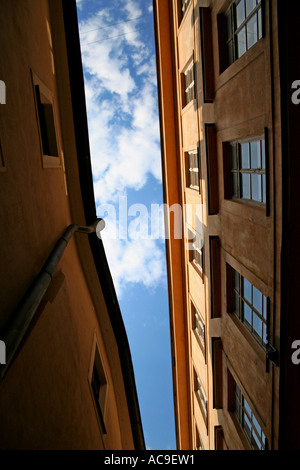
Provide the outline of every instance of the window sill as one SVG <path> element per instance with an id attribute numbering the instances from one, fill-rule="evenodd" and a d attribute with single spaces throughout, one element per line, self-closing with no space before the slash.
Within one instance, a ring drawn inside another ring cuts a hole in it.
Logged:
<path id="1" fill-rule="evenodd" d="M 201 351 L 203 355 L 204 361 L 205 359 L 205 365 L 206 363 L 206 348 L 202 343 L 200 339 L 198 334 L 195 329 L 191 330 L 193 331 L 194 336 Z"/>
<path id="2" fill-rule="evenodd" d="M 230 320 L 234 323 L 239 332 L 245 339 L 251 348 L 252 350 L 257 356 L 261 362 L 265 365 L 266 361 L 266 353 L 262 346 L 260 346 L 256 339 L 253 337 L 251 333 L 243 323 L 237 318 L 235 314 L 227 312 L 227 315 Z"/>
<path id="3" fill-rule="evenodd" d="M 260 226 L 266 227 L 270 218 L 268 217 L 267 212 L 266 205 L 261 205 L 251 201 L 239 199 L 231 198 L 233 199 L 223 199 L 222 205 L 224 210 L 225 211 L 247 220 L 257 225 L 262 225 Z"/>
<path id="4" fill-rule="evenodd" d="M 201 272 L 201 267 L 196 264 L 195 262 L 190 260 L 189 263 L 200 277 L 202 281 L 203 284 L 204 282 L 204 274 L 202 270 Z"/>
<path id="5" fill-rule="evenodd" d="M 238 436 L 238 439 L 242 448 L 242 449 L 239 450 L 247 450 L 251 451 L 252 449 L 241 425 L 236 416 L 234 411 L 229 411 L 229 415 L 232 421 L 234 427 Z"/>
<path id="6" fill-rule="evenodd" d="M 42 155 L 42 167 L 45 168 L 62 168 L 61 159 L 59 156 L 56 156 Z"/>
<path id="7" fill-rule="evenodd" d="M 193 99 L 186 105 L 182 108 L 181 112 L 181 116 L 182 116 L 190 110 L 190 108 L 194 107 L 195 112 L 197 108 L 197 101 L 195 97 L 194 99 Z"/>
<path id="8" fill-rule="evenodd" d="M 178 24 L 179 24 L 178 29 L 178 33 L 179 35 L 180 31 L 182 28 L 188 15 L 189 11 L 192 7 L 193 2 L 191 1 L 190 1 L 188 6 L 184 13 L 181 11 L 178 12 Z M 181 14 L 181 19 L 180 17 Z"/>

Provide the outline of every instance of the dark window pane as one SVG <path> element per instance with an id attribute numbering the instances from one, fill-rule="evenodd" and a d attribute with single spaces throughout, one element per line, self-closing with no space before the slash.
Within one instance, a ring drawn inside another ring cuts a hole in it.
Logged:
<path id="1" fill-rule="evenodd" d="M 234 44 L 232 39 L 227 45 L 227 54 L 228 64 L 231 65 L 234 61 L 234 57 L 233 44 Z"/>
<path id="2" fill-rule="evenodd" d="M 233 196 L 238 198 L 239 196 L 238 183 L 239 173 L 232 173 L 232 194 Z"/>
<path id="3" fill-rule="evenodd" d="M 226 16 L 226 23 L 227 39 L 229 39 L 231 38 L 233 34 L 232 17 L 232 9 L 230 9 L 230 10 Z"/>
<path id="4" fill-rule="evenodd" d="M 237 156 L 237 148 L 236 144 L 232 144 L 234 145 L 231 145 L 231 169 L 238 169 Z"/>
<path id="5" fill-rule="evenodd" d="M 235 300 L 234 308 L 234 312 L 240 319 L 240 299 L 239 295 L 235 292 L 234 296 Z"/>
<path id="6" fill-rule="evenodd" d="M 240 293 L 240 274 L 236 271 L 234 271 L 234 286 L 238 293 L 239 291 Z"/>
<path id="7" fill-rule="evenodd" d="M 242 174 L 242 193 L 241 197 L 245 199 L 250 199 L 250 175 L 248 174 Z"/>

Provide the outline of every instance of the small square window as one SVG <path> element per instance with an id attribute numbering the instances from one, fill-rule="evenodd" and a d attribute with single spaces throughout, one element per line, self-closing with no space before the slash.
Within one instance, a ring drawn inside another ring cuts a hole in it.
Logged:
<path id="1" fill-rule="evenodd" d="M 194 150 L 192 151 L 186 152 L 187 178 L 187 182 L 186 182 L 188 187 L 195 190 L 200 191 L 200 182 L 199 161 L 199 155 L 198 150 Z"/>
<path id="2" fill-rule="evenodd" d="M 199 234 L 189 229 L 188 230 L 188 237 L 189 261 L 194 265 L 203 280 L 203 269 L 204 265 L 203 260 L 203 241 Z"/>
<path id="3" fill-rule="evenodd" d="M 195 96 L 195 85 L 194 62 L 192 61 L 185 71 L 183 73 L 183 84 L 184 88 L 183 107 L 184 107 L 193 100 L 194 100 Z"/>

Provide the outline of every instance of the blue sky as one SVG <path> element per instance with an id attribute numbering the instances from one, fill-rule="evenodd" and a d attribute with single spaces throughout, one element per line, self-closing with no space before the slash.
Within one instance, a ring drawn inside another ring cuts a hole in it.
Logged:
<path id="1" fill-rule="evenodd" d="M 151 204 L 162 204 L 162 184 L 156 73 L 152 7 L 152 0 L 77 0 L 85 83 L 93 175 L 97 213 L 99 217 L 105 216 L 107 224 L 102 236 L 126 328 L 131 350 L 146 445 L 148 449 L 159 450 L 176 449 L 171 368 L 169 314 L 164 239 L 147 236 L 141 237 L 141 213 L 135 204 L 142 204 L 146 211 L 149 232 L 159 223 L 159 219 L 150 221 Z M 133 230 L 120 239 L 119 210 L 120 204 L 127 209 L 127 222 Z"/>

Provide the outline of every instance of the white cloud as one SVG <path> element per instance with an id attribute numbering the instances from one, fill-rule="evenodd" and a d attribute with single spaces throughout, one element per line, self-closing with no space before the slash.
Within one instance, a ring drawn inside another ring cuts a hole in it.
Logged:
<path id="1" fill-rule="evenodd" d="M 80 24 L 83 61 L 85 72 L 85 84 L 89 126 L 89 131 L 95 194 L 97 207 L 107 203 L 114 202 L 130 188 L 138 190 L 144 187 L 150 175 L 161 183 L 161 161 L 156 91 L 156 73 L 155 62 L 150 46 L 144 42 L 142 30 L 127 34 L 140 26 L 137 22 L 120 23 L 120 18 L 112 15 L 108 6 Z M 164 254 L 161 244 L 154 240 L 118 240 L 110 236 L 110 230 L 106 228 L 102 234 L 109 263 L 117 291 L 121 295 L 126 284 L 141 283 L 147 287 L 155 286 L 164 274 Z M 119 8 L 125 12 L 125 19 L 133 19 L 143 14 L 137 1 L 131 0 L 122 0 Z"/>
<path id="2" fill-rule="evenodd" d="M 128 14 L 128 18 L 134 18 L 136 17 L 141 16 L 142 12 L 140 8 L 139 7 L 138 2 L 137 2 L 133 0 L 126 0 L 125 2 L 125 6 L 124 8 L 127 14 Z"/>
<path id="3" fill-rule="evenodd" d="M 76 0 L 76 2 L 77 8 L 82 9 L 83 5 L 83 4 L 85 0 Z"/>
<path id="4" fill-rule="evenodd" d="M 150 289 L 155 287 L 165 275 L 165 260 L 163 251 L 159 247 L 154 240 L 149 239 L 145 240 L 125 240 L 115 239 L 109 235 L 105 228 L 102 233 L 102 237 L 105 249 L 108 255 L 109 264 L 118 297 L 121 297 L 126 291 L 128 284 L 140 284 Z"/>

